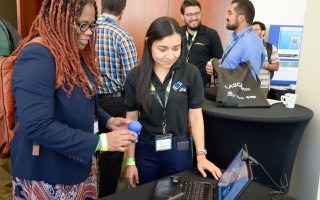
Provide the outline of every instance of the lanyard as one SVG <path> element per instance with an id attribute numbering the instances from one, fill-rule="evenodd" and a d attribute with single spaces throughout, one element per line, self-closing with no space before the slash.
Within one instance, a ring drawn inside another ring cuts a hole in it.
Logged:
<path id="1" fill-rule="evenodd" d="M 252 31 L 252 28 L 249 29 L 243 34 L 235 40 L 234 39 L 230 45 L 228 45 L 228 47 L 223 55 L 221 63 L 223 63 L 223 62 L 227 56 L 228 54 L 238 41 L 242 38 L 247 34 Z"/>
<path id="2" fill-rule="evenodd" d="M 186 62 L 188 62 L 189 58 L 189 52 L 194 42 L 195 38 L 197 34 L 197 33 L 196 31 L 190 40 L 189 37 L 189 33 L 190 32 L 186 31 L 187 45 L 187 53 Z"/>
<path id="3" fill-rule="evenodd" d="M 169 82 L 165 91 L 165 100 L 164 105 L 162 102 L 159 96 L 159 95 L 155 89 L 154 85 L 151 82 L 151 91 L 155 93 L 154 94 L 160 104 L 163 109 L 163 120 L 162 127 L 163 135 L 167 134 L 166 133 L 166 108 L 169 96 L 171 89 L 172 80 L 174 75 L 174 71 L 173 71 Z"/>

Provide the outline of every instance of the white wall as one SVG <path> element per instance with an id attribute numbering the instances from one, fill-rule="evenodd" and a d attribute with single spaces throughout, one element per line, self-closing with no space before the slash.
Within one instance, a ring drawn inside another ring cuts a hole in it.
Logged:
<path id="1" fill-rule="evenodd" d="M 256 13 L 254 20 L 264 22 L 267 28 L 267 33 L 264 40 L 268 41 L 268 36 L 269 36 L 268 32 L 270 24 L 281 25 L 303 25 L 304 21 L 305 10 L 306 2 L 308 0 L 270 0 L 266 1 L 256 0 L 250 0 L 254 3 Z"/>
<path id="2" fill-rule="evenodd" d="M 320 54 L 318 49 L 320 45 L 319 34 L 320 28 L 316 23 L 316 19 L 320 19 L 320 11 L 319 13 L 320 4 L 320 0 L 307 0 L 304 24 L 304 28 L 301 51 L 300 61 L 297 84 L 297 92 L 299 96 L 299 101 L 297 102 L 313 110 L 314 116 L 307 128 L 300 144 L 296 158 L 295 165 L 293 170 L 292 183 L 290 190 L 290 194 L 300 199 L 307 199 L 314 200 L 318 198 L 320 194 L 317 194 L 319 182 L 320 166 L 320 144 L 319 146 L 320 138 L 320 103 L 319 99 L 320 97 L 318 83 L 320 72 Z"/>
<path id="3" fill-rule="evenodd" d="M 266 1 L 256 0 L 252 0 L 256 9 L 256 15 L 255 20 L 264 22 L 268 28 L 270 24 L 287 25 L 304 25 L 302 44 L 301 51 L 296 93 L 298 94 L 298 98 L 297 103 L 313 110 L 314 116 L 307 127 L 301 140 L 298 150 L 292 174 L 289 192 L 290 195 L 300 200 L 313 200 L 320 199 L 320 193 L 318 194 L 320 175 L 320 121 L 320 90 L 318 86 L 320 85 L 319 79 L 320 73 L 320 54 L 318 49 L 320 45 L 319 35 L 320 31 L 320 27 L 317 23 L 317 19 L 320 19 L 320 11 L 319 13 L 320 4 L 320 0 L 272 0 Z"/>

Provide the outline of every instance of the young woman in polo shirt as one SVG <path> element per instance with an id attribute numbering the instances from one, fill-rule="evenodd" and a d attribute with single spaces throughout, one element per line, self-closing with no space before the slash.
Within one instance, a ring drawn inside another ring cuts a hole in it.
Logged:
<path id="1" fill-rule="evenodd" d="M 144 51 L 141 64 L 130 71 L 127 77 L 125 90 L 126 96 L 127 118 L 140 121 L 142 125 L 142 129 L 137 144 L 132 144 L 127 151 L 127 166 L 126 177 L 130 185 L 134 187 L 138 184 L 142 184 L 192 168 L 192 141 L 188 132 L 188 118 L 190 120 L 192 135 L 197 152 L 197 167 L 203 176 L 207 176 L 207 173 L 212 173 L 213 177 L 217 179 L 221 176 L 221 172 L 219 168 L 206 159 L 206 152 L 204 144 L 204 128 L 202 112 L 203 94 L 202 78 L 198 69 L 194 66 L 179 59 L 181 52 L 182 31 L 177 21 L 170 17 L 160 17 L 151 24 L 146 35 Z"/>

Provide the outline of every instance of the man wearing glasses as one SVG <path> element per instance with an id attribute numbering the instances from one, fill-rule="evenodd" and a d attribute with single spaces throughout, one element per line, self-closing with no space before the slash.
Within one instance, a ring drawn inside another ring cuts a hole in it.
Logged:
<path id="1" fill-rule="evenodd" d="M 126 6 L 126 0 L 101 0 L 101 7 L 102 15 L 99 16 L 97 21 L 98 27 L 96 31 L 96 48 L 98 55 L 100 70 L 99 101 L 99 105 L 111 115 L 114 117 L 125 117 L 126 111 L 124 101 L 124 85 L 125 79 L 129 70 L 138 64 L 138 57 L 135 45 L 131 36 L 127 32 L 120 28 L 118 24 L 120 21 Z M 99 194 L 99 198 L 115 193 L 117 188 L 118 182 L 120 176 L 123 158 L 123 152 L 105 152 L 100 154 L 100 157 L 98 163 L 100 171 Z"/>
<path id="2" fill-rule="evenodd" d="M 182 52 L 182 58 L 198 67 L 201 73 L 203 81 L 203 86 L 206 87 L 210 85 L 211 77 L 207 73 L 205 68 L 207 63 L 210 59 L 215 58 L 220 59 L 223 53 L 223 49 L 220 38 L 217 31 L 202 24 L 201 23 L 201 5 L 199 1 L 195 0 L 185 0 L 182 4 L 180 9 L 182 18 L 186 24 L 182 28 L 185 34 L 183 40 L 183 44 L 184 48 Z"/>

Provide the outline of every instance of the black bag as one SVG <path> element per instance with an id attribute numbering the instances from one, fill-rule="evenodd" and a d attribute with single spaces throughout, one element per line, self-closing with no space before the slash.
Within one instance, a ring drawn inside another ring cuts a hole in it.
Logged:
<path id="1" fill-rule="evenodd" d="M 217 87 L 206 87 L 208 88 L 204 88 L 204 94 L 207 99 L 211 100 L 216 101 L 217 89 Z"/>
<path id="2" fill-rule="evenodd" d="M 243 62 L 238 65 L 235 69 L 227 69 L 220 67 L 215 66 L 215 71 L 218 76 L 218 84 L 217 88 L 216 101 L 218 106 L 225 107 L 270 107 L 269 103 L 264 96 L 261 90 L 258 82 L 259 80 L 256 75 L 257 82 L 252 75 L 251 71 L 252 67 L 249 60 L 248 62 Z"/>
<path id="3" fill-rule="evenodd" d="M 268 63 L 271 64 L 271 59 L 272 51 L 273 49 L 271 48 L 273 48 L 271 43 L 267 42 L 266 41 L 266 45 L 267 55 Z M 272 79 L 274 75 L 274 71 L 269 71 L 270 73 L 270 81 Z"/>

